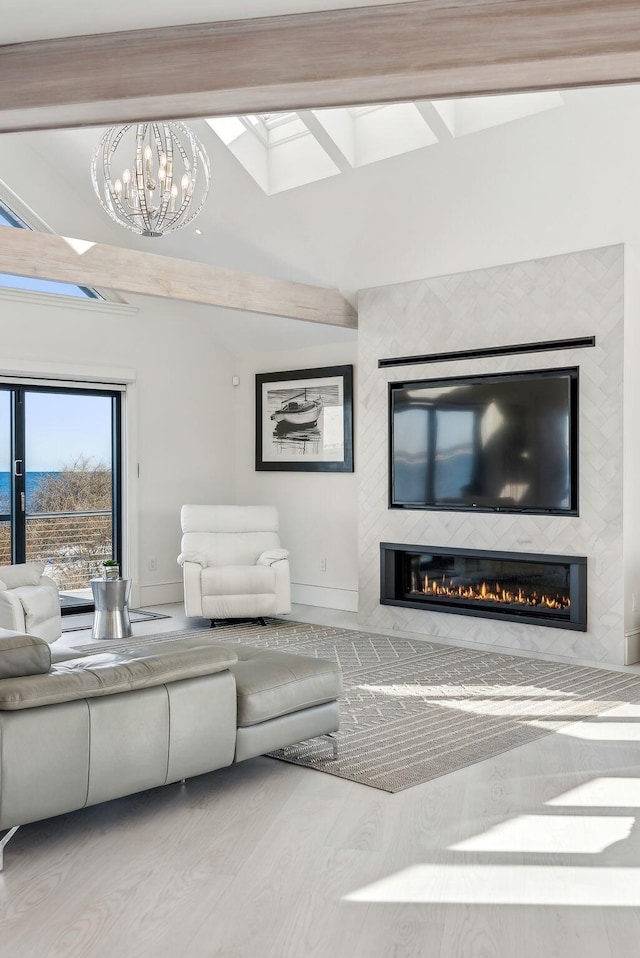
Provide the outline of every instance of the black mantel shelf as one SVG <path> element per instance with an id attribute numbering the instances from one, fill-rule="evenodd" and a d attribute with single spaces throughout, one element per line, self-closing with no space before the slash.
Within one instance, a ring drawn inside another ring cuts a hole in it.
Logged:
<path id="1" fill-rule="evenodd" d="M 587 348 L 596 346 L 596 336 L 591 336 L 580 337 L 491 347 L 388 358 L 378 360 L 378 367 L 383 368 L 428 363 L 453 361 L 486 357 L 492 357 L 579 348 Z"/>

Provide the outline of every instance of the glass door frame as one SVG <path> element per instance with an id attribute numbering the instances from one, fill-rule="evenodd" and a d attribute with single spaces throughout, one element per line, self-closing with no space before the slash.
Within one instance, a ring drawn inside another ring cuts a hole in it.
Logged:
<path id="1" fill-rule="evenodd" d="M 111 398 L 111 464 L 112 486 L 111 508 L 112 522 L 112 556 L 122 567 L 123 549 L 123 438 L 122 424 L 123 391 L 116 387 L 101 388 L 76 384 L 66 386 L 55 384 L 32 384 L 28 382 L 0 382 L 0 390 L 10 394 L 10 431 L 11 453 L 9 462 L 11 474 L 11 515 L 7 517 L 11 525 L 11 563 L 26 562 L 27 537 L 26 486 L 27 465 L 26 460 L 26 435 L 25 396 L 29 393 L 106 397 Z M 91 599 L 69 607 L 62 606 L 62 615 L 92 610 L 94 606 Z"/>

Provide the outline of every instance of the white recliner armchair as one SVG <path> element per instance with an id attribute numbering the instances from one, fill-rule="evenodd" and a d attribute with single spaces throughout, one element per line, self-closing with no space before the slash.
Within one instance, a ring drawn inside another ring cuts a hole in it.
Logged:
<path id="1" fill-rule="evenodd" d="M 0 567 L 0 628 L 35 635 L 52 644 L 62 633 L 61 609 L 57 585 L 54 580 L 44 574 L 44 563 L 34 562 Z"/>
<path id="2" fill-rule="evenodd" d="M 184 505 L 181 510 L 182 540 L 178 563 L 183 567 L 185 612 L 187 616 L 200 616 L 212 619 L 256 618 L 291 612 L 288 551 L 280 546 L 277 509 L 269 506 L 236 506 Z"/>

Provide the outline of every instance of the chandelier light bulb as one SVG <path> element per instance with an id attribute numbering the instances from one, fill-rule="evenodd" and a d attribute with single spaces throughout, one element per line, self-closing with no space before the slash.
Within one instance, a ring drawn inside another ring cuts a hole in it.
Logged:
<path id="1" fill-rule="evenodd" d="M 202 145 L 191 129 L 179 121 L 131 124 L 106 130 L 96 148 L 91 168 L 93 186 L 101 205 L 114 221 L 133 232 L 147 236 L 160 236 L 188 225 L 200 212 L 208 192 L 211 177 L 209 161 Z"/>

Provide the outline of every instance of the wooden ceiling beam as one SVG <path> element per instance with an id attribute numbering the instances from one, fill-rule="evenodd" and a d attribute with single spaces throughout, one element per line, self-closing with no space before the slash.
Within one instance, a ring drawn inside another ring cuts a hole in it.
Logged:
<path id="1" fill-rule="evenodd" d="M 0 131 L 102 125 L 154 118 L 185 118 L 499 92 L 633 81 L 640 79 L 640 4 L 633 0 L 416 0 L 402 5 L 357 8 L 229 22 L 221 22 L 51 40 L 0 46 Z"/>
<path id="2" fill-rule="evenodd" d="M 26 230 L 0 227 L 0 271 L 23 276 L 191 302 L 350 328 L 357 328 L 357 313 L 337 290 L 267 277 L 146 252 L 96 243 L 79 255 L 63 237 Z"/>

